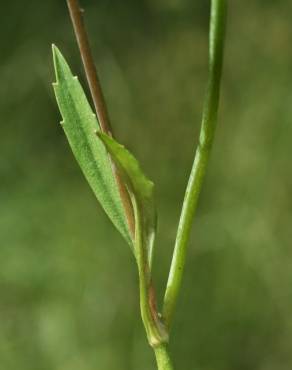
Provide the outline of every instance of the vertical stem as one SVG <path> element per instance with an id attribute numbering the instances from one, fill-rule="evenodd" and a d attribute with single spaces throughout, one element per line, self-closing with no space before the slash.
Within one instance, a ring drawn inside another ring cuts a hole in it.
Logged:
<path id="1" fill-rule="evenodd" d="M 168 351 L 165 345 L 162 345 L 155 348 L 154 349 L 157 365 L 158 370 L 172 370 L 174 369 L 170 359 Z"/>
<path id="2" fill-rule="evenodd" d="M 101 87 L 98 77 L 91 50 L 89 42 L 80 7 L 77 0 L 67 0 L 68 7 L 81 56 L 86 76 L 90 90 L 97 115 L 102 131 L 108 134 L 112 134 L 112 130 L 108 115 L 107 109 Z"/>
<path id="3" fill-rule="evenodd" d="M 91 50 L 88 37 L 82 15 L 78 0 L 67 0 L 67 3 L 75 34 L 80 52 L 87 80 L 90 90 L 101 131 L 113 137 L 113 133 L 110 122 L 106 105 L 98 77 Z M 133 212 L 128 193 L 114 164 L 112 162 L 113 171 L 119 191 L 125 214 L 129 228 L 130 233 L 133 239 L 134 237 L 134 221 Z"/>
<path id="4" fill-rule="evenodd" d="M 201 129 L 198 146 L 186 191 L 179 223 L 174 251 L 164 299 L 163 313 L 163 317 L 167 326 L 169 327 L 172 319 L 181 285 L 184 268 L 185 264 L 187 247 L 194 215 L 196 210 L 199 196 L 206 171 L 215 131 L 216 127 L 223 59 L 225 31 L 227 0 L 211 0 L 211 14 L 210 25 L 209 48 L 209 79 L 205 98 L 204 105 Z"/>
<path id="5" fill-rule="evenodd" d="M 115 176 L 118 184 L 128 222 L 130 231 L 140 252 L 137 260 L 139 269 L 140 291 L 140 301 L 142 318 L 145 326 L 149 342 L 154 349 L 157 362 L 158 370 L 173 370 L 167 350 L 164 344 L 157 344 L 165 339 L 165 334 L 161 325 L 156 311 L 152 312 L 151 299 L 151 291 L 152 287 L 148 269 L 144 267 L 145 257 L 141 254 L 143 250 L 140 238 L 142 232 L 138 229 L 135 234 L 134 215 L 129 196 L 123 183 L 114 165 L 113 167 Z M 113 136 L 105 102 L 99 82 L 90 47 L 78 0 L 67 0 L 69 10 L 75 33 L 89 86 L 97 115 L 101 127 L 101 131 L 111 136 Z"/>

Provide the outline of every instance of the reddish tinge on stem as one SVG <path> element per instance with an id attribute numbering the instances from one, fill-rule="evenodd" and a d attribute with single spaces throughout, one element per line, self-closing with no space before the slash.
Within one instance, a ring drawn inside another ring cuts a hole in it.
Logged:
<path id="1" fill-rule="evenodd" d="M 87 80 L 90 90 L 95 109 L 100 126 L 101 131 L 112 137 L 113 137 L 113 133 L 110 122 L 105 101 L 99 81 L 90 46 L 80 7 L 77 0 L 67 0 L 67 3 L 75 34 L 80 52 Z M 113 161 L 112 164 L 113 172 L 118 186 L 130 233 L 134 240 L 135 228 L 134 215 L 130 199 L 126 188 Z"/>

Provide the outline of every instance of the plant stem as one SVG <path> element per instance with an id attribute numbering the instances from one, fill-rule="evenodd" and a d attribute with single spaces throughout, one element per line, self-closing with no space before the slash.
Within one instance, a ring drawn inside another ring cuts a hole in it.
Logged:
<path id="1" fill-rule="evenodd" d="M 220 86 L 222 70 L 224 45 L 226 17 L 227 0 L 211 0 L 211 13 L 210 24 L 209 47 L 209 79 L 205 98 L 199 143 L 197 148 L 193 165 L 186 191 L 180 218 L 172 261 L 165 294 L 163 309 L 163 317 L 166 324 L 169 328 L 173 316 L 181 285 L 184 269 L 186 257 L 186 252 L 193 220 L 206 171 L 215 131 L 216 125 L 220 91 Z"/>
<path id="2" fill-rule="evenodd" d="M 112 134 L 112 130 L 104 98 L 93 59 L 91 50 L 80 7 L 77 0 L 67 0 L 67 3 L 75 34 L 84 67 L 85 72 L 95 108 L 100 125 L 102 131 L 108 134 Z"/>
<path id="3" fill-rule="evenodd" d="M 158 370 L 173 370 L 173 366 L 171 362 L 167 348 L 165 345 L 160 345 L 162 346 L 156 347 L 154 349 L 157 365 Z"/>
<path id="4" fill-rule="evenodd" d="M 87 80 L 90 90 L 95 109 L 100 126 L 101 131 L 113 137 L 113 133 L 109 118 L 107 109 L 100 83 L 98 77 L 91 50 L 88 37 L 84 23 L 81 10 L 79 5 L 78 0 L 67 0 L 67 3 L 75 34 L 82 60 Z M 133 212 L 128 193 L 114 164 L 113 165 L 113 171 L 119 191 L 130 233 L 134 240 L 134 219 Z"/>
<path id="5" fill-rule="evenodd" d="M 164 332 L 163 324 L 161 323 L 156 310 L 154 289 L 151 279 L 149 266 L 145 266 L 145 257 L 143 253 L 139 216 L 137 221 L 138 227 L 135 234 L 135 223 L 134 210 L 137 214 L 137 207 L 133 210 L 129 196 L 125 186 L 120 177 L 115 166 L 113 165 L 114 172 L 119 189 L 132 237 L 139 251 L 137 259 L 138 264 L 140 287 L 140 302 L 142 319 L 144 323 L 149 342 L 154 350 L 157 362 L 158 370 L 173 370 L 165 344 L 161 344 L 168 336 L 167 332 Z M 114 136 L 111 127 L 105 102 L 92 55 L 87 34 L 78 2 L 78 0 L 67 0 L 69 10 L 81 56 L 87 80 L 90 90 L 98 119 L 102 131 L 110 136 Z"/>

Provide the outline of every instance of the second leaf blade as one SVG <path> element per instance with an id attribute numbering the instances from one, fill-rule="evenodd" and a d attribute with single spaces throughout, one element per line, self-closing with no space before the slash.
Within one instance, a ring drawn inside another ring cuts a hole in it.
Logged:
<path id="1" fill-rule="evenodd" d="M 140 212 L 141 214 L 141 225 L 143 237 L 143 248 L 146 248 L 147 261 L 149 268 L 151 268 L 155 235 L 156 233 L 156 226 L 157 220 L 156 209 L 154 199 L 154 183 L 146 177 L 140 167 L 140 165 L 136 158 L 122 145 L 112 138 L 102 132 L 98 133 L 98 137 L 103 143 L 119 169 L 125 183 L 128 187 L 130 197 L 134 196 Z M 135 208 L 134 203 L 132 208 Z"/>

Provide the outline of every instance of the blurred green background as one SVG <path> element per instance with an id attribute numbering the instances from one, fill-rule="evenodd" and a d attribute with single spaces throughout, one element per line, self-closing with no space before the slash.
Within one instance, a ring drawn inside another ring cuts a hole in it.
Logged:
<path id="1" fill-rule="evenodd" d="M 1 5 L 0 112 L 1 116 L 0 161 L 0 370 L 149 370 L 155 368 L 153 355 L 147 345 L 139 314 L 136 268 L 130 250 L 102 212 L 74 159 L 59 124 L 60 116 L 54 99 L 51 83 L 54 79 L 50 46 L 52 42 L 57 44 L 85 85 L 83 72 L 64 0 L 38 1 L 12 0 Z M 189 250 L 185 278 L 170 345 L 177 369 L 200 370 L 292 370 L 292 170 L 291 166 L 292 108 L 292 3 L 288 0 L 230 0 L 224 75 L 217 136 L 194 227 Z M 83 0 L 88 28 L 116 136 L 136 154 L 146 172 L 155 182 L 159 217 L 159 226 L 154 266 L 155 278 L 160 299 L 165 285 L 182 200 L 197 141 L 207 72 L 209 1 L 173 0 Z"/>

